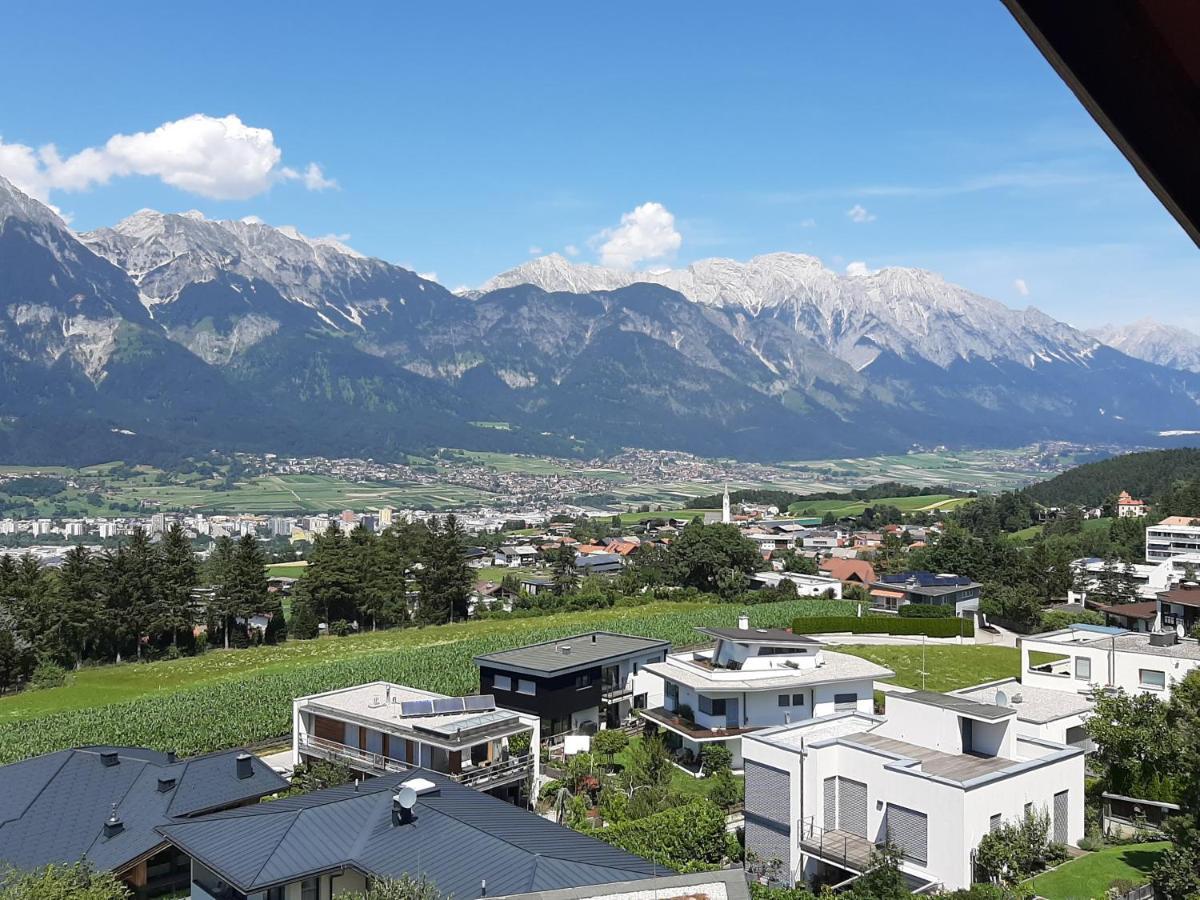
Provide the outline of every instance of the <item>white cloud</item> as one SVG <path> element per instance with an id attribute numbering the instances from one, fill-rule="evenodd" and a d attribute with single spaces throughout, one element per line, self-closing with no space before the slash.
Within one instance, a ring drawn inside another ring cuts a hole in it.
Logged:
<path id="1" fill-rule="evenodd" d="M 806 218 L 799 223 L 801 228 L 811 228 L 816 227 L 816 220 L 812 218 Z"/>
<path id="2" fill-rule="evenodd" d="M 600 247 L 600 256 L 603 264 L 620 268 L 631 268 L 641 261 L 660 258 L 679 249 L 683 239 L 675 227 L 675 216 L 661 204 L 656 202 L 648 202 L 623 215 L 617 227 L 603 230 L 594 240 L 603 241 Z"/>
<path id="3" fill-rule="evenodd" d="M 846 275 L 852 277 L 860 277 L 874 274 L 877 270 L 870 269 L 864 261 L 851 261 L 845 268 Z"/>
<path id="4" fill-rule="evenodd" d="M 1030 292 L 1027 284 L 1025 280 L 1021 278 L 1016 278 L 1013 283 L 1016 290 L 1022 296 L 1028 296 Z"/>
<path id="5" fill-rule="evenodd" d="M 877 217 L 859 204 L 856 204 L 847 211 L 846 215 L 855 223 L 866 223 L 874 221 Z"/>
<path id="6" fill-rule="evenodd" d="M 136 175 L 159 178 L 162 182 L 187 192 L 218 200 L 245 199 L 263 193 L 278 179 L 299 180 L 311 191 L 337 186 L 316 163 L 309 163 L 303 172 L 280 166 L 282 153 L 269 129 L 247 126 L 235 114 L 217 118 L 200 113 L 162 125 L 149 132 L 112 136 L 101 146 L 87 148 L 64 158 L 52 143 L 38 148 L 0 142 L 0 173 L 33 197 L 45 201 L 53 191 L 81 191 L 109 183 L 112 179 Z"/>
<path id="7" fill-rule="evenodd" d="M 543 252 L 543 248 L 535 245 L 531 245 L 528 249 L 528 253 L 532 256 L 540 256 Z"/>
<path id="8" fill-rule="evenodd" d="M 570 257 L 574 257 L 579 256 L 580 250 L 575 244 L 567 244 L 563 249 L 565 254 Z"/>

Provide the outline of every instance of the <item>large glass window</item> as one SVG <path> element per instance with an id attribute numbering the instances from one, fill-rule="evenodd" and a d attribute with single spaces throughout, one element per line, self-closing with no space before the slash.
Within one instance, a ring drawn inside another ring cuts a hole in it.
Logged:
<path id="1" fill-rule="evenodd" d="M 512 690 L 512 681 L 509 675 L 496 674 L 493 679 L 493 687 L 495 690 L 508 691 Z"/>
<path id="2" fill-rule="evenodd" d="M 319 877 L 302 880 L 300 894 L 301 900 L 319 900 Z"/>
<path id="3" fill-rule="evenodd" d="M 517 693 L 529 695 L 534 695 L 536 692 L 536 686 L 534 681 L 525 679 L 519 679 L 517 685 Z"/>
<path id="4" fill-rule="evenodd" d="M 1139 683 L 1141 687 L 1161 690 L 1165 688 L 1165 672 L 1156 670 L 1139 669 Z"/>
<path id="5" fill-rule="evenodd" d="M 852 711 L 857 709 L 857 704 L 858 698 L 856 693 L 839 693 L 834 696 L 835 708 L 836 711 Z"/>
<path id="6" fill-rule="evenodd" d="M 699 711 L 707 715 L 718 716 L 726 716 L 726 700 L 723 698 L 713 698 L 703 695 L 699 695 L 698 701 Z"/>

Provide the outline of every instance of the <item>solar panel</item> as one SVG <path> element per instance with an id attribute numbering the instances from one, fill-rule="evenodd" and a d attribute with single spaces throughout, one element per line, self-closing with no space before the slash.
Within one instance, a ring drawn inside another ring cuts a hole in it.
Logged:
<path id="1" fill-rule="evenodd" d="M 447 697 L 433 700 L 433 712 L 436 714 L 445 714 L 462 712 L 464 709 L 464 702 L 462 697 Z"/>
<path id="2" fill-rule="evenodd" d="M 433 701 L 429 700 L 412 700 L 400 702 L 400 714 L 402 717 L 409 716 L 416 716 L 429 715 L 433 714 Z"/>
<path id="3" fill-rule="evenodd" d="M 476 712 L 489 711 L 495 709 L 495 701 L 493 696 L 489 695 L 478 695 L 476 696 L 469 696 L 464 698 L 465 710 L 471 712 Z"/>

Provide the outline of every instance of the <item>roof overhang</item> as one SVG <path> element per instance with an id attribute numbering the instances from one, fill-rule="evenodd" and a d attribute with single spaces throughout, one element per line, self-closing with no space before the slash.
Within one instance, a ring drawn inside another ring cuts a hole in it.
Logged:
<path id="1" fill-rule="evenodd" d="M 1048 0 L 1003 0 L 1007 8 L 1063 80 L 1193 241 L 1200 245 L 1200 181 L 1195 168 L 1200 141 L 1200 4 L 1178 0 L 1092 0 L 1085 4 Z"/>

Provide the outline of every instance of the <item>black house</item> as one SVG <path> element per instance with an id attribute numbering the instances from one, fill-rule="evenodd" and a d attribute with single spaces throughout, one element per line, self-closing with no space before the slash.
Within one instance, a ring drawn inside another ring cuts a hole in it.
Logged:
<path id="1" fill-rule="evenodd" d="M 661 679 L 642 671 L 647 663 L 664 661 L 670 648 L 669 642 L 606 632 L 594 632 L 475 657 L 474 661 L 480 670 L 480 693 L 494 695 L 497 705 L 540 717 L 542 740 L 570 732 L 589 733 L 601 727 L 616 727 L 632 715 L 632 710 L 661 704 Z M 656 690 L 658 697 L 648 696 Z"/>

